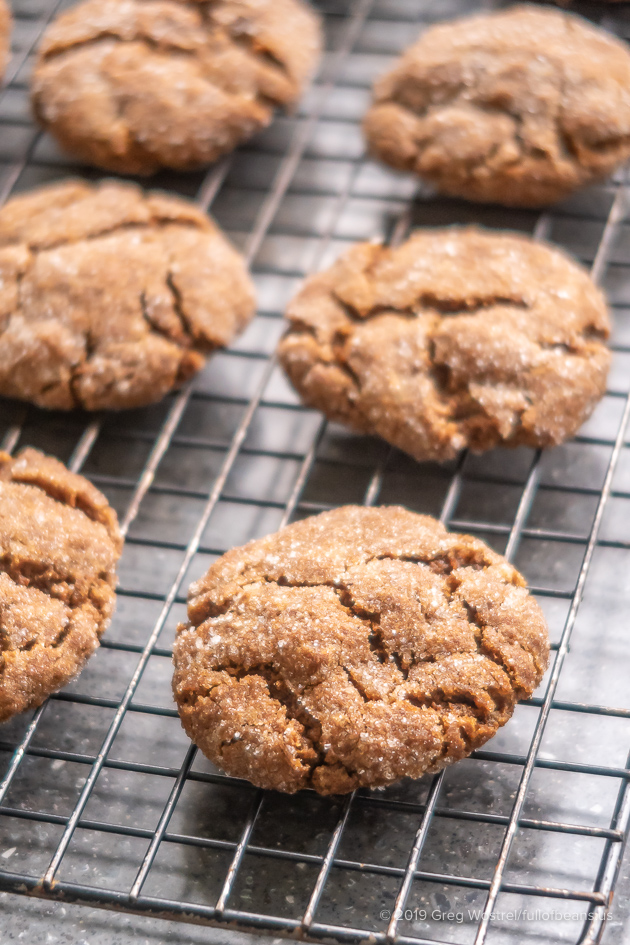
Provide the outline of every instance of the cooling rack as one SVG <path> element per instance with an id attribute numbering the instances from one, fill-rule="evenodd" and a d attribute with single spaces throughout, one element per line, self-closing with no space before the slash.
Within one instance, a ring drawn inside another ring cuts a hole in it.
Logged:
<path id="1" fill-rule="evenodd" d="M 359 126 L 373 78 L 429 23 L 501 4 L 452 0 L 328 0 L 319 4 L 326 21 L 327 51 L 320 73 L 296 114 L 278 118 L 268 131 L 204 174 L 162 175 L 151 183 L 194 198 L 213 213 L 251 263 L 260 301 L 258 319 L 230 349 L 215 356 L 193 384 L 153 408 L 116 415 L 50 414 L 0 399 L 0 445 L 11 451 L 29 443 L 54 454 L 93 480 L 118 511 L 126 538 L 116 617 L 99 650 L 78 680 L 34 712 L 0 729 L 0 890 L 110 909 L 323 941 L 390 943 L 598 942 L 609 911 L 630 819 L 630 700 L 628 696 L 630 574 L 630 232 L 624 175 L 541 215 L 443 200 L 365 158 Z M 219 772 L 186 742 L 170 697 L 170 656 L 175 626 L 184 614 L 186 585 L 229 547 L 270 532 L 290 520 L 347 502 L 400 503 L 483 538 L 522 569 L 548 617 L 553 640 L 552 663 L 543 685 L 484 750 L 435 777 L 341 799 L 269 794 Z M 583 260 L 607 292 L 615 315 L 614 362 L 605 399 L 573 442 L 548 453 L 500 450 L 441 466 L 417 463 L 375 440 L 351 434 L 299 405 L 273 360 L 283 308 L 305 274 L 327 264 L 354 239 L 401 239 L 410 228 L 471 221 L 534 233 L 564 246 Z M 64 6 L 50 0 L 14 0 L 14 48 L 7 87 L 0 94 L 0 198 L 46 181 L 79 172 L 28 120 L 27 83 L 34 48 L 48 21 Z M 595 3 L 581 11 L 621 35 L 630 35 L 630 12 Z"/>

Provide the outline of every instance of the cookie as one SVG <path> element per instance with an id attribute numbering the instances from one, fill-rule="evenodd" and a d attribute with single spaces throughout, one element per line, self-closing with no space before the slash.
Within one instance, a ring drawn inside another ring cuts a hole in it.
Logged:
<path id="1" fill-rule="evenodd" d="M 467 228 L 421 229 L 395 250 L 374 244 L 356 244 L 328 271 L 311 276 L 288 308 L 289 329 L 279 346 L 279 357 L 291 382 L 307 404 L 360 432 L 377 435 L 420 460 L 450 460 L 465 446 L 479 452 L 499 445 L 549 447 L 572 437 L 603 395 L 611 356 L 604 342 L 610 331 L 605 300 L 586 272 L 559 250 L 526 237 Z"/>
<path id="2" fill-rule="evenodd" d="M 108 624 L 115 605 L 115 568 L 123 546 L 116 517 L 103 495 L 81 476 L 69 472 L 62 463 L 35 450 L 25 448 L 17 458 L 0 452 L 0 722 L 15 714 L 40 705 L 44 699 L 74 678 L 99 644 L 99 639 Z"/>
<path id="3" fill-rule="evenodd" d="M 119 173 L 150 174 L 163 167 L 185 170 L 211 163 L 269 124 L 277 107 L 290 107 L 299 99 L 320 55 L 321 37 L 318 16 L 301 0 L 189 0 L 88 0 L 60 16 L 45 32 L 33 75 L 32 104 L 40 124 L 54 136 L 62 148 L 86 162 Z"/>
<path id="4" fill-rule="evenodd" d="M 533 6 L 518 6 L 502 12 L 483 14 L 436 26 L 426 31 L 389 72 L 376 83 L 373 102 L 363 127 L 373 154 L 395 168 L 414 171 L 445 194 L 514 206 L 543 206 L 564 198 L 577 189 L 607 176 L 630 157 L 630 54 L 624 43 L 574 15 Z"/>
<path id="5" fill-rule="evenodd" d="M 0 0 L 0 84 L 2 80 L 8 61 L 10 49 L 10 39 L 12 22 L 9 8 L 5 0 Z"/>
<path id="6" fill-rule="evenodd" d="M 448 533 L 438 521 L 397 507 L 371 508 L 348 506 L 297 522 L 266 538 L 228 552 L 189 590 L 188 623 L 179 627 L 174 652 L 174 694 L 185 731 L 203 752 L 229 775 L 245 778 L 260 787 L 290 792 L 309 787 L 322 794 L 343 793 L 362 787 L 375 787 L 437 771 L 479 748 L 510 718 L 517 700 L 531 696 L 547 668 L 549 645 L 544 617 L 517 570 L 476 538 Z"/>
<path id="7" fill-rule="evenodd" d="M 157 401 L 204 366 L 206 353 L 226 344 L 244 327 L 254 312 L 253 288 L 242 259 L 207 216 L 186 201 L 157 193 L 145 194 L 136 186 L 108 181 L 95 186 L 79 181 L 68 181 L 13 198 L 0 211 L 0 395 L 26 400 L 45 408 L 94 410 L 138 407 Z"/>

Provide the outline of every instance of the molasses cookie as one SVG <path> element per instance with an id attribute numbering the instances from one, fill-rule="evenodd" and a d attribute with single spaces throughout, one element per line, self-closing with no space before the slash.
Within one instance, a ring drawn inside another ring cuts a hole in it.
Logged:
<path id="1" fill-rule="evenodd" d="M 136 407 L 155 402 L 203 367 L 207 353 L 228 343 L 254 314 L 253 288 L 243 261 L 212 221 L 190 203 L 158 193 L 146 193 L 128 184 L 105 182 L 95 186 L 79 181 L 67 181 L 16 197 L 0 209 L 0 395 L 26 400 L 45 408 L 98 410 Z"/>
<path id="2" fill-rule="evenodd" d="M 321 42 L 318 17 L 302 0 L 88 0 L 60 16 L 45 32 L 33 78 L 32 103 L 38 120 L 66 150 L 86 162 L 118 173 L 151 174 L 161 167 L 186 170 L 212 162 L 269 124 L 277 107 L 289 107 L 298 100 L 318 60 Z"/>
<path id="3" fill-rule="evenodd" d="M 549 204 L 592 182 L 607 176 L 630 156 L 630 54 L 624 43 L 573 14 L 530 6 L 518 6 L 502 12 L 483 14 L 436 26 L 426 31 L 391 71 L 375 84 L 374 102 L 365 119 L 365 130 L 372 153 L 393 167 L 414 171 L 442 192 L 471 200 L 496 202 L 510 206 L 536 206 Z"/>
<path id="4" fill-rule="evenodd" d="M 604 342 L 610 331 L 605 299 L 584 270 L 558 250 L 523 236 L 464 228 L 420 230 L 395 249 L 373 244 L 356 244 L 328 271 L 311 276 L 288 308 L 289 330 L 279 345 L 279 357 L 292 383 L 307 404 L 363 433 L 376 434 L 420 460 L 448 460 L 466 446 L 480 452 L 498 445 L 551 447 L 574 435 L 603 395 L 611 356 Z"/>
<path id="5" fill-rule="evenodd" d="M 123 546 L 116 517 L 103 495 L 81 476 L 69 472 L 63 464 L 32 449 L 25 449 L 16 459 L 0 451 L 0 721 L 41 704 L 48 695 L 64 686 L 78 673 L 99 644 L 99 638 L 108 625 L 115 603 L 115 568 Z"/>
<path id="6" fill-rule="evenodd" d="M 540 682 L 547 666 L 549 647 L 545 621 L 521 576 L 506 560 L 473 537 L 448 533 L 438 521 L 397 507 L 371 508 L 349 506 L 308 518 L 224 555 L 189 590 L 188 623 L 179 627 L 174 652 L 174 694 L 185 731 L 211 760 L 232 776 L 246 778 L 260 787 L 290 792 L 309 787 L 323 794 L 344 793 L 359 787 L 377 787 L 438 770 L 472 753 L 508 721 L 518 700 L 529 697 Z"/>
<path id="7" fill-rule="evenodd" d="M 2 81 L 8 60 L 10 46 L 11 22 L 11 17 L 9 8 L 5 0 L 0 0 L 0 84 Z"/>

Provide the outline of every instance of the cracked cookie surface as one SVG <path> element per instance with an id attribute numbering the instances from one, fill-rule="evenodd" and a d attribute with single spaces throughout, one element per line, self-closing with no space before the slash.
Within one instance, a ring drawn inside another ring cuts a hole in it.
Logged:
<path id="1" fill-rule="evenodd" d="M 9 55 L 12 20 L 9 8 L 5 0 L 0 0 L 0 84 L 2 83 Z"/>
<path id="2" fill-rule="evenodd" d="M 297 101 L 318 61 L 321 40 L 318 16 L 300 0 L 88 0 L 60 16 L 45 32 L 32 81 L 32 103 L 37 118 L 65 150 L 92 164 L 118 173 L 151 174 L 161 167 L 186 170 L 212 162 L 269 124 L 277 107 L 289 107 Z"/>
<path id="3" fill-rule="evenodd" d="M 527 5 L 501 12 L 474 16 L 430 28 L 375 85 L 373 103 L 363 125 L 372 153 L 398 169 L 414 171 L 442 192 L 472 200 L 520 206 L 542 206 L 564 198 L 577 189 L 608 175 L 630 156 L 630 53 L 623 42 L 574 15 Z"/>
<path id="4" fill-rule="evenodd" d="M 465 446 L 479 452 L 499 445 L 545 447 L 558 444 L 574 434 L 604 394 L 611 354 L 604 343 L 610 331 L 605 299 L 584 270 L 557 249 L 522 236 L 464 228 L 420 230 L 394 250 L 375 244 L 357 244 L 328 271 L 311 276 L 288 308 L 289 329 L 279 346 L 280 361 L 304 402 L 363 433 L 376 434 L 420 460 L 450 460 Z"/>
<path id="5" fill-rule="evenodd" d="M 362 786 L 375 787 L 442 769 L 482 745 L 510 718 L 517 700 L 531 696 L 547 668 L 549 647 L 545 619 L 519 573 L 504 559 L 473 537 L 449 534 L 437 520 L 396 507 L 370 508 L 348 506 L 297 522 L 272 535 L 226 553 L 189 590 L 188 623 L 179 627 L 174 652 L 174 694 L 185 731 L 207 756 L 230 775 L 245 778 L 264 788 L 293 792 L 308 787 L 324 794 L 347 792 Z"/>
<path id="6" fill-rule="evenodd" d="M 16 459 L 0 451 L 0 721 L 41 704 L 48 695 L 64 686 L 78 673 L 99 644 L 99 639 L 109 622 L 115 603 L 115 568 L 123 546 L 116 516 L 103 495 L 83 477 L 70 472 L 62 463 L 35 450 L 25 448 Z"/>
<path id="7" fill-rule="evenodd" d="M 137 407 L 152 403 L 195 374 L 205 363 L 205 354 L 228 343 L 248 322 L 254 311 L 253 287 L 243 260 L 209 218 L 188 202 L 155 192 L 145 194 L 135 186 L 107 181 L 95 186 L 79 181 L 68 181 L 12 198 L 0 211 L 0 395 L 29 401 L 46 408 L 99 410 Z"/>

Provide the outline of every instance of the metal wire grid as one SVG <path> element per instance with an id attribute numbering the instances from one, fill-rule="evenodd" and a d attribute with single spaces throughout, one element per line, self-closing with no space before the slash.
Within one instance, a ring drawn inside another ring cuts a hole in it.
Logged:
<path id="1" fill-rule="evenodd" d="M 595 587 L 602 584 L 601 552 L 630 550 L 622 504 L 630 499 L 626 434 L 630 410 L 627 373 L 630 338 L 623 305 L 626 196 L 623 178 L 540 218 L 413 196 L 411 182 L 380 170 L 365 159 L 356 126 L 372 78 L 427 22 L 481 6 L 463 1 L 359 0 L 326 5 L 330 52 L 300 115 L 279 120 L 259 141 L 202 175 L 168 176 L 158 183 L 197 196 L 243 248 L 259 284 L 262 312 L 252 327 L 226 354 L 216 356 L 198 381 L 156 408 L 113 417 L 63 417 L 0 401 L 0 443 L 11 451 L 26 441 L 55 453 L 92 478 L 118 508 L 127 542 L 120 573 L 119 618 L 79 681 L 28 717 L 6 727 L 0 745 L 8 764 L 0 787 L 1 889 L 210 924 L 224 923 L 314 939 L 414 943 L 445 941 L 524 941 L 533 927 L 489 918 L 504 901 L 586 904 L 592 917 L 565 926 L 574 941 L 597 942 L 602 932 L 630 820 L 629 765 L 617 750 L 628 745 L 629 708 L 612 707 L 614 687 L 598 701 L 562 698 L 561 675 L 593 567 Z M 215 770 L 181 737 L 164 679 L 153 679 L 156 665 L 167 666 L 173 627 L 182 611 L 186 583 L 228 546 L 343 501 L 400 501 L 485 538 L 523 568 L 555 628 L 554 659 L 542 695 L 527 701 L 490 747 L 448 772 L 388 791 L 322 801 L 309 793 L 288 799 L 258 791 Z M 544 455 L 527 450 L 462 458 L 454 467 L 419 466 L 375 442 L 347 434 L 300 407 L 279 376 L 271 353 L 281 330 L 281 306 L 303 274 L 325 264 L 353 239 L 381 235 L 397 240 L 414 225 L 472 220 L 532 230 L 576 249 L 618 303 L 612 386 L 602 407 L 572 446 Z M 15 7 L 17 43 L 8 89 L 0 100 L 0 196 L 64 173 L 63 161 L 25 119 L 25 86 L 32 49 L 58 4 L 25 0 Z M 581 885 L 561 882 L 566 869 L 552 866 L 547 882 L 523 882 L 513 864 L 524 847 L 526 860 L 553 836 L 579 844 L 563 850 L 582 857 L 588 840 L 590 878 Z M 553 817 L 554 803 L 529 804 L 544 771 L 605 799 L 601 817 Z M 570 720 L 559 736 L 585 743 L 581 760 L 566 760 L 541 749 L 557 717 Z M 467 902 L 485 916 L 428 923 L 417 914 L 422 903 L 447 911 Z M 107 778 L 119 775 L 152 822 L 134 821 Z M 61 783 L 54 804 L 37 790 L 37 779 Z M 607 747 L 603 758 L 595 761 L 587 733 Z M 471 780 L 477 792 L 499 785 L 490 800 L 461 787 Z M 210 823 L 198 818 L 203 807 L 223 815 Z M 111 874 L 111 858 L 126 861 L 127 871 Z M 625 31 L 622 14 L 605 24 Z M 603 725 L 613 721 L 615 752 Z M 70 784 L 62 773 L 69 769 L 83 774 Z M 184 853 L 183 869 L 175 868 L 175 851 Z M 197 871 L 202 879 L 186 888 L 187 877 Z M 145 743 L 151 744 L 150 760 L 141 760 Z"/>

